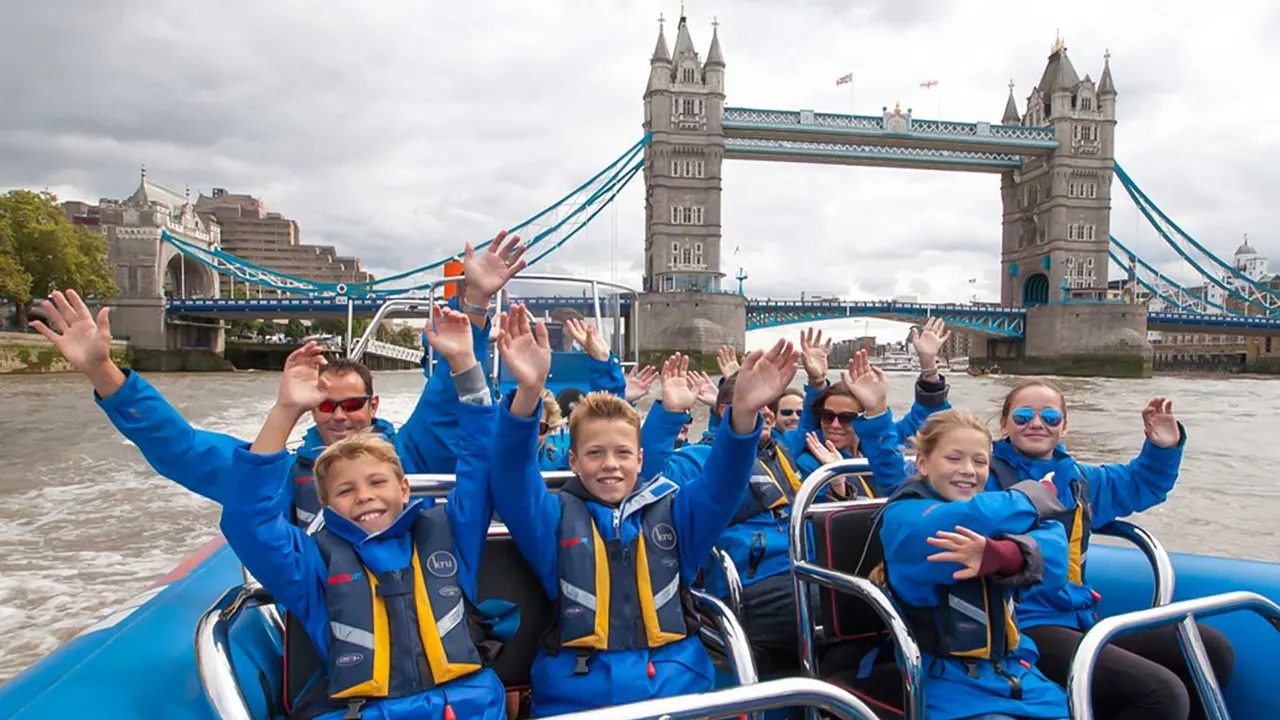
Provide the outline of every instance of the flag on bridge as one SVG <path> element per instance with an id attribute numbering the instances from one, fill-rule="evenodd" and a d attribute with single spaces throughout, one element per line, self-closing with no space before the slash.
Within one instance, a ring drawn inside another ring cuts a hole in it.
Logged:
<path id="1" fill-rule="evenodd" d="M 849 73 L 837 79 L 836 86 L 840 86 L 844 84 L 848 84 L 852 82 L 853 78 L 852 73 Z"/>
<path id="2" fill-rule="evenodd" d="M 926 89 L 931 89 L 939 84 L 939 81 L 935 79 L 919 83 L 920 87 Z"/>

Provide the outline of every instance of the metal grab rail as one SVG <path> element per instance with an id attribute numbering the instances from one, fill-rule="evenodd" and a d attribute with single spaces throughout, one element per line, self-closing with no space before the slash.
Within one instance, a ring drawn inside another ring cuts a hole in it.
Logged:
<path id="1" fill-rule="evenodd" d="M 860 598 L 869 603 L 889 630 L 895 640 L 895 654 L 904 684 L 904 717 L 910 719 L 921 717 L 925 709 L 923 681 L 922 657 L 917 643 L 889 597 L 884 591 L 869 580 L 819 566 L 807 561 L 811 550 L 807 528 L 813 503 L 833 480 L 841 476 L 871 471 L 866 458 L 855 458 L 822 465 L 805 479 L 793 500 L 789 531 L 789 548 L 796 598 L 798 634 L 802 667 L 807 675 L 816 676 L 817 662 L 812 627 L 809 584 L 813 583 Z M 864 505 L 883 505 L 883 500 L 824 503 L 824 509 Z"/>
<path id="2" fill-rule="evenodd" d="M 700 590 L 692 589 L 691 592 L 696 608 L 709 616 L 716 627 L 716 633 L 712 633 L 706 626 L 702 626 L 700 634 L 704 644 L 710 642 L 719 648 L 728 658 L 739 685 L 749 685 L 759 682 L 758 674 L 753 652 L 749 644 L 747 636 L 737 618 L 721 600 Z"/>
<path id="3" fill-rule="evenodd" d="M 231 626 L 246 609 L 274 604 L 274 600 L 260 585 L 252 584 L 230 588 L 198 621 L 195 636 L 195 651 L 198 671 L 205 693 L 213 707 L 215 716 L 224 720 L 254 720 L 249 706 L 236 679 L 229 642 L 229 631 Z"/>
<path id="4" fill-rule="evenodd" d="M 431 283 L 429 296 L 425 298 L 418 297 L 412 298 L 394 298 L 386 300 L 378 309 L 365 331 L 353 345 L 350 336 L 352 318 L 349 311 L 347 347 L 349 360 L 359 361 L 368 348 L 369 344 L 376 336 L 377 329 L 388 314 L 395 310 L 407 310 L 414 311 L 421 309 L 428 313 L 436 305 L 434 290 L 436 286 L 459 282 L 462 278 L 446 278 Z"/>
<path id="5" fill-rule="evenodd" d="M 735 616 L 741 618 L 742 612 L 742 599 L 743 587 L 740 575 L 736 566 L 727 552 L 718 547 L 713 547 L 712 556 L 718 563 L 723 574 L 728 592 L 728 604 L 730 609 Z"/>
<path id="6" fill-rule="evenodd" d="M 1125 540 L 1134 545 L 1145 555 L 1152 567 L 1154 585 L 1152 607 L 1167 605 L 1173 601 L 1176 577 L 1171 558 L 1162 544 L 1150 533 L 1142 527 L 1128 521 L 1116 520 L 1100 528 L 1093 530 L 1094 534 L 1103 535 Z"/>
<path id="7" fill-rule="evenodd" d="M 876 720 L 877 716 L 865 703 L 846 691 L 832 684 L 809 678 L 788 678 L 703 693 L 662 698 L 582 712 L 550 716 L 543 720 L 684 720 L 729 718 L 755 712 L 792 707 L 804 707 L 819 710 L 841 720 Z"/>
<path id="8" fill-rule="evenodd" d="M 446 496 L 454 487 L 456 483 L 456 476 L 452 474 L 406 474 L 409 483 L 411 494 L 438 497 Z M 549 490 L 559 490 L 567 481 L 576 476 L 572 471 L 543 471 L 542 476 Z"/>
<path id="9" fill-rule="evenodd" d="M 1280 632 L 1280 606 L 1260 594 L 1244 591 L 1234 591 L 1206 597 L 1181 601 L 1100 620 L 1083 638 L 1073 658 L 1066 685 L 1071 719 L 1076 720 L 1093 720 L 1092 699 L 1092 679 L 1099 653 L 1112 638 L 1124 633 L 1177 623 L 1178 639 L 1207 716 L 1211 720 L 1227 720 L 1230 716 L 1224 699 L 1195 623 L 1195 616 L 1213 616 L 1237 610 L 1249 610 L 1260 615 Z"/>

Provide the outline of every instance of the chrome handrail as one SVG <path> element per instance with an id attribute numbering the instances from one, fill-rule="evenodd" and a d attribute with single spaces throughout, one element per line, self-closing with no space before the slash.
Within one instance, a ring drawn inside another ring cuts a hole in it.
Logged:
<path id="1" fill-rule="evenodd" d="M 445 278 L 431 283 L 429 296 L 425 298 L 418 297 L 404 298 L 389 298 L 379 307 L 370 323 L 353 347 L 348 336 L 348 342 L 347 355 L 350 360 L 359 361 L 367 349 L 370 342 L 376 335 L 377 330 L 383 320 L 394 310 L 402 309 L 407 310 L 415 310 L 422 307 L 428 314 L 435 303 L 435 296 L 434 291 L 436 286 L 458 282 L 462 278 Z M 351 327 L 349 318 L 348 335 Z"/>
<path id="2" fill-rule="evenodd" d="M 437 473 L 433 474 L 415 474 L 405 475 L 409 481 L 411 494 L 436 497 L 442 497 L 448 494 L 454 487 L 456 483 L 456 476 L 452 474 Z M 549 490 L 558 490 L 570 479 L 576 476 L 572 471 L 544 471 L 542 476 Z"/>
<path id="3" fill-rule="evenodd" d="M 1173 601 L 1176 580 L 1176 576 L 1170 556 L 1164 547 L 1149 531 L 1131 522 L 1121 520 L 1117 520 L 1093 531 L 1093 533 L 1125 540 L 1134 545 L 1146 556 L 1152 568 L 1154 585 L 1152 607 L 1166 605 Z"/>
<path id="4" fill-rule="evenodd" d="M 198 672 L 206 695 L 213 707 L 215 716 L 223 720 L 254 720 L 251 711 L 237 681 L 232 661 L 229 640 L 230 627 L 244 610 L 274 604 L 274 599 L 258 584 L 230 588 L 197 622 L 194 645 Z"/>
<path id="5" fill-rule="evenodd" d="M 1113 637 L 1129 632 L 1177 623 L 1178 639 L 1207 717 L 1211 720 L 1225 720 L 1230 717 L 1225 701 L 1195 623 L 1196 616 L 1209 617 L 1237 610 L 1248 610 L 1259 614 L 1280 631 L 1280 605 L 1257 593 L 1244 591 L 1234 591 L 1211 596 L 1181 601 L 1111 617 L 1099 621 L 1082 639 L 1073 658 L 1066 685 L 1071 719 L 1076 720 L 1093 720 L 1092 679 L 1100 651 Z"/>
<path id="6" fill-rule="evenodd" d="M 817 676 L 817 659 L 812 627 L 809 584 L 813 583 L 861 598 L 871 606 L 889 630 L 895 641 L 895 654 L 904 685 L 904 717 L 910 720 L 921 717 L 925 709 L 921 654 L 918 644 L 887 594 L 879 587 L 867 579 L 821 567 L 808 561 L 810 553 L 809 536 L 806 528 L 814 501 L 833 480 L 844 475 L 867 472 L 871 469 L 867 458 L 853 458 L 823 465 L 805 478 L 793 501 L 789 529 L 789 548 L 796 598 L 798 638 L 802 668 L 806 675 Z M 849 502 L 824 504 L 828 506 L 883 506 L 884 500 L 857 500 Z"/>
<path id="7" fill-rule="evenodd" d="M 662 698 L 582 712 L 550 716 L 543 720 L 711 720 L 734 717 L 744 714 L 782 708 L 803 707 L 819 710 L 839 720 L 876 720 L 877 716 L 867 705 L 850 693 L 832 684 L 809 678 L 786 678 L 703 693 Z"/>
<path id="8" fill-rule="evenodd" d="M 749 644 L 747 636 L 738 619 L 721 600 L 701 590 L 692 589 L 691 593 L 694 603 L 698 610 L 708 615 L 716 627 L 716 635 L 710 635 L 708 628 L 702 627 L 702 639 L 713 641 L 728 658 L 738 684 L 745 685 L 757 683 L 759 680 L 753 652 Z"/>
<path id="9" fill-rule="evenodd" d="M 270 624 L 282 637 L 285 629 L 285 624 L 279 610 L 274 603 L 270 604 L 263 604 L 259 608 Z M 261 585 L 247 568 L 242 563 L 241 568 L 242 572 L 243 584 L 246 588 L 253 589 L 261 588 Z"/>
<path id="10" fill-rule="evenodd" d="M 712 557 L 718 562 L 724 577 L 728 593 L 728 605 L 735 617 L 742 618 L 742 599 L 743 587 L 740 574 L 728 553 L 719 547 L 712 547 Z"/>

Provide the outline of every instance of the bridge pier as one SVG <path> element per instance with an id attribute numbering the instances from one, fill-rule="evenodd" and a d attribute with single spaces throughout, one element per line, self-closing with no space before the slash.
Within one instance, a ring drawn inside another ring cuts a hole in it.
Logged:
<path id="1" fill-rule="evenodd" d="M 729 344 L 741 353 L 745 347 L 746 319 L 746 298 L 740 295 L 716 293 L 686 292 L 682 293 L 645 293 L 640 296 L 640 309 L 639 337 L 642 362 L 659 367 L 672 352 L 680 352 L 691 357 L 691 364 L 712 370 L 717 368 L 715 358 L 719 348 Z"/>
<path id="2" fill-rule="evenodd" d="M 1009 374 L 1131 378 L 1143 378 L 1152 376 L 1152 347 L 1146 337 L 1147 315 L 1145 306 L 1124 304 L 1056 304 L 1026 308 L 1025 337 L 1020 340 L 991 339 L 986 343 L 985 356 L 978 358 L 979 346 L 970 361 L 977 366 L 997 365 Z"/>

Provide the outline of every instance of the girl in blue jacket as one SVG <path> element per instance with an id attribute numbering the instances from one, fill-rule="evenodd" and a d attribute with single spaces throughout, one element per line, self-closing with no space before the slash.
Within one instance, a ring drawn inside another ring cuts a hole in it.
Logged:
<path id="1" fill-rule="evenodd" d="M 570 417 L 570 464 L 577 476 L 555 496 L 546 490 L 536 460 L 538 406 L 552 355 L 544 325 L 531 329 L 525 310 L 517 304 L 503 320 L 500 352 L 519 388 L 499 416 L 498 437 L 502 438 L 491 473 L 494 501 L 516 544 L 556 605 L 554 622 L 531 670 L 533 714 L 542 717 L 712 689 L 714 669 L 700 641 L 688 587 L 744 496 L 754 463 L 761 410 L 779 394 L 795 374 L 790 345 L 783 342 L 748 357 L 739 373 L 735 399 L 700 478 L 681 486 L 660 476 L 641 483 L 640 419 L 633 407 L 614 395 L 597 392 L 586 396 Z"/>
<path id="2" fill-rule="evenodd" d="M 434 348 L 448 359 L 462 403 L 460 415 L 465 431 L 459 434 L 456 485 L 444 507 L 410 499 L 409 485 L 393 445 L 374 435 L 363 432 L 330 445 L 314 463 L 315 480 L 325 525 L 310 536 L 289 522 L 274 508 L 274 492 L 289 471 L 290 457 L 283 447 L 293 427 L 306 410 L 323 400 L 327 381 L 319 372 L 324 358 L 316 352 L 285 367 L 278 398 L 251 449 L 237 448 L 220 479 L 226 490 L 220 529 L 249 571 L 301 623 L 327 669 L 322 700 L 325 720 L 356 716 L 364 720 L 500 720 L 506 716 L 504 688 L 475 641 L 481 630 L 472 608 L 477 601 L 477 577 L 492 510 L 487 481 L 496 413 L 481 367 L 475 360 L 466 316 L 446 309 L 427 334 Z"/>
<path id="3" fill-rule="evenodd" d="M 1141 411 L 1146 439 L 1138 456 L 1126 464 L 1087 465 L 1074 460 L 1062 444 L 1068 425 L 1064 394 L 1054 384 L 1040 380 L 1019 382 L 1006 396 L 1000 415 L 1000 432 L 1006 437 L 995 443 L 988 488 L 1002 488 L 1052 471 L 1059 500 L 1066 510 L 1061 519 L 1069 534 L 1069 572 L 1062 583 L 1043 583 L 1026 594 L 1018 611 L 1019 625 L 1039 645 L 1044 673 L 1060 684 L 1066 683 L 1070 662 L 1081 639 L 1096 621 L 1096 605 L 1101 596 L 1088 585 L 1085 576 L 1090 531 L 1162 503 L 1176 483 L 1186 432 L 1173 413 L 1172 402 L 1162 397 L 1155 398 Z M 1101 651 L 1093 681 L 1094 705 L 1099 717 L 1170 718 L 1204 717 L 1176 637 L 1173 625 L 1119 636 Z M 1229 640 L 1217 630 L 1200 624 L 1200 632 L 1219 682 L 1225 686 L 1233 670 L 1235 657 Z"/>
<path id="4" fill-rule="evenodd" d="M 952 410 L 930 416 L 916 438 L 918 475 L 902 483 L 889 500 L 879 520 L 885 561 L 872 578 L 888 587 L 919 644 L 924 665 L 925 715 L 929 720 L 1067 718 L 1068 712 L 1064 691 L 1036 670 L 1036 646 L 1017 632 L 1013 606 L 1017 593 L 1040 582 L 1059 583 L 1066 574 L 1066 537 L 1061 525 L 1049 518 L 1062 510 L 1051 484 L 1027 480 L 1001 492 L 982 492 L 991 455 L 991 436 L 985 425 L 967 412 Z M 867 450 L 880 456 L 880 448 L 869 444 Z M 906 468 L 899 460 L 897 473 Z"/>

